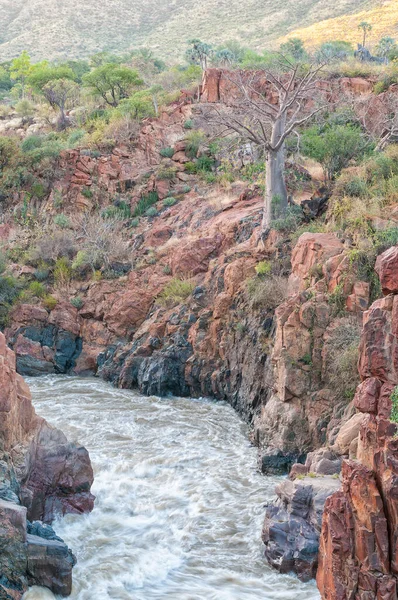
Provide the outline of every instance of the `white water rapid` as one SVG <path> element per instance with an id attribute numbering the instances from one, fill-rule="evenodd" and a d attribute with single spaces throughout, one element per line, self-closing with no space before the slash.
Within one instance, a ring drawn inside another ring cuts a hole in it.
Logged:
<path id="1" fill-rule="evenodd" d="M 248 429 L 229 405 L 205 400 L 144 397 L 133 391 L 116 389 L 97 379 L 60 377 L 29 379 L 36 411 L 52 424 L 62 429 L 69 438 L 86 446 L 90 453 L 95 475 L 93 490 L 96 500 L 94 511 L 89 515 L 64 517 L 54 524 L 56 531 L 74 551 L 78 560 L 74 573 L 73 600 L 318 600 L 319 596 L 314 583 L 303 584 L 294 577 L 279 575 L 266 564 L 260 535 L 264 513 L 264 503 L 274 496 L 275 478 L 265 477 L 257 471 L 257 453 L 248 440 Z"/>

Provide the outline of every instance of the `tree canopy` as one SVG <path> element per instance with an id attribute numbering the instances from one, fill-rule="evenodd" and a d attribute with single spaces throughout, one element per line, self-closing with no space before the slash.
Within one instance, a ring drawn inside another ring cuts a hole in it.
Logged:
<path id="1" fill-rule="evenodd" d="M 128 98 L 132 91 L 143 83 L 137 71 L 124 66 L 116 65 L 112 63 L 107 63 L 94 69 L 83 77 L 83 85 L 94 94 L 103 98 L 108 105 L 116 108 L 122 99 Z"/>

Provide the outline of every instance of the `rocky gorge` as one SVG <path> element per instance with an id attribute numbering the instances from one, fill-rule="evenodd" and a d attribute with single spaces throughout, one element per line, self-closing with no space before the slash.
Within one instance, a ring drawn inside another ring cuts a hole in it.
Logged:
<path id="1" fill-rule="evenodd" d="M 264 245 L 257 237 L 263 203 L 261 187 L 239 180 L 225 189 L 202 188 L 187 168 L 186 120 L 202 118 L 197 106 L 185 98 L 142 126 L 133 148 L 120 143 L 112 152 L 98 157 L 77 149 L 62 152 L 52 190 L 37 210 L 50 221 L 61 197 L 65 215 L 105 209 L 114 196 L 135 208 L 143 195 L 156 193 L 159 209 L 155 217 L 142 219 L 129 236 L 128 246 L 132 259 L 113 263 L 113 277 L 68 282 L 64 289 L 52 291 L 57 302 L 51 309 L 42 302 L 21 302 L 13 308 L 0 344 L 4 382 L 1 433 L 3 460 L 1 522 L 6 524 L 2 547 L 7 548 L 11 536 L 17 547 L 1 552 L 4 598 L 19 598 L 28 583 L 40 583 L 63 595 L 70 592 L 73 555 L 42 522 L 50 523 L 56 513 L 90 511 L 92 474 L 87 451 L 68 443 L 63 434 L 35 415 L 23 377 L 50 374 L 96 375 L 120 388 L 135 389 L 148 396 L 209 396 L 230 403 L 250 426 L 252 441 L 259 449 L 259 461 L 263 474 L 291 473 L 276 488 L 277 500 L 266 505 L 263 538 L 267 560 L 282 573 L 296 572 L 304 582 L 316 576 L 324 600 L 392 600 L 397 598 L 396 426 L 391 416 L 393 394 L 398 383 L 396 371 L 398 252 L 396 245 L 380 253 L 375 264 L 383 297 L 375 299 L 375 282 L 355 267 L 355 244 L 350 236 L 332 231 L 304 231 L 296 238 L 274 229 Z M 202 100 L 208 102 L 224 101 L 229 88 L 219 71 L 209 71 L 203 85 Z M 350 381 L 339 381 L 335 371 L 336 356 L 359 345 L 358 371 Z M 398 226 L 398 205 L 392 205 L 379 217 L 368 214 L 367 221 L 375 230 Z M 315 217 L 323 212 L 320 190 L 304 182 L 302 209 L 314 207 Z M 161 298 L 164 289 L 175 280 L 190 283 L 186 297 Z M 359 78 L 348 78 L 338 84 L 358 94 L 368 93 L 372 84 Z M 9 220 L 0 227 L 1 240 L 12 247 L 21 232 Z M 33 280 L 36 267 L 14 263 L 10 270 L 18 276 Z M 159 168 L 173 170 L 172 179 L 159 178 Z M 172 157 L 162 159 L 161 148 L 172 147 Z M 258 264 L 266 264 L 267 278 L 258 273 Z M 160 204 L 170 197 L 179 199 L 171 206 Z M 69 298 L 81 298 L 81 307 L 73 304 Z M 54 583 L 54 572 L 61 573 L 59 582 Z"/>
<path id="2" fill-rule="evenodd" d="M 62 432 L 51 426 L 35 414 L 28 387 L 16 370 L 15 354 L 6 345 L 4 335 L 0 333 L 1 395 L 1 427 L 0 540 L 0 563 L 1 567 L 0 590 L 1 599 L 19 599 L 30 583 L 48 587 L 61 596 L 70 595 L 72 582 L 72 569 L 76 561 L 72 553 L 50 526 L 55 514 L 64 514 L 70 512 L 83 513 L 92 509 L 94 499 L 90 492 L 93 475 L 87 450 L 69 442 Z"/>

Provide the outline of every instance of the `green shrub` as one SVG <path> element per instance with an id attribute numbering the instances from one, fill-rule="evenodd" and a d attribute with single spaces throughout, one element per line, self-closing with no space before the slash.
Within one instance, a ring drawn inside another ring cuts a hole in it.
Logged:
<path id="1" fill-rule="evenodd" d="M 131 219 L 130 224 L 129 222 L 130 227 L 134 228 L 138 227 L 139 223 L 140 222 L 138 217 L 134 217 L 136 218 Z"/>
<path id="2" fill-rule="evenodd" d="M 67 141 L 67 145 L 70 149 L 76 146 L 86 134 L 86 131 L 82 129 L 80 129 L 73 131 L 68 137 Z"/>
<path id="3" fill-rule="evenodd" d="M 34 107 L 32 103 L 28 100 L 26 99 L 22 99 L 16 104 L 15 109 L 18 115 L 22 117 L 31 117 L 34 113 Z"/>
<path id="4" fill-rule="evenodd" d="M 185 185 L 183 189 L 183 193 L 186 194 L 190 192 L 191 191 L 191 187 L 189 185 Z"/>
<path id="5" fill-rule="evenodd" d="M 50 295 L 46 295 L 43 299 L 43 303 L 46 309 L 47 309 L 50 311 L 51 311 L 57 306 L 58 302 L 58 300 L 53 296 L 49 294 Z"/>
<path id="6" fill-rule="evenodd" d="M 54 224 L 61 228 L 61 229 L 65 229 L 70 228 L 70 221 L 68 217 L 62 213 L 57 215 L 54 218 Z"/>
<path id="7" fill-rule="evenodd" d="M 190 161 L 186 163 L 185 164 L 185 172 L 188 174 L 196 174 L 197 170 L 196 163 Z"/>
<path id="8" fill-rule="evenodd" d="M 70 301 L 72 305 L 73 306 L 77 309 L 79 310 L 83 307 L 84 303 L 84 302 L 80 296 L 73 297 Z"/>
<path id="9" fill-rule="evenodd" d="M 123 220 L 131 219 L 131 210 L 130 205 L 123 201 L 116 201 L 113 206 L 106 208 L 102 213 L 102 218 L 115 218 Z"/>
<path id="10" fill-rule="evenodd" d="M 54 270 L 54 279 L 56 284 L 60 286 L 65 286 L 70 282 L 72 271 L 68 260 L 65 256 L 57 259 Z"/>
<path id="11" fill-rule="evenodd" d="M 359 177 L 354 177 L 348 181 L 344 185 L 344 190 L 346 194 L 352 197 L 365 197 L 368 195 L 368 191 L 367 182 L 363 178 Z"/>
<path id="12" fill-rule="evenodd" d="M 350 124 L 333 124 L 327 123 L 320 126 L 316 125 L 309 128 L 302 133 L 302 154 L 317 161 L 323 166 L 325 177 L 331 180 L 344 168 L 347 167 L 352 159 L 360 159 L 370 147 L 369 143 L 366 137 L 358 126 Z"/>
<path id="13" fill-rule="evenodd" d="M 196 158 L 201 145 L 204 141 L 206 136 L 203 131 L 197 130 L 199 131 L 193 131 L 186 135 L 186 145 L 185 152 L 188 157 L 192 159 Z"/>
<path id="14" fill-rule="evenodd" d="M 209 172 L 203 172 L 203 178 L 206 183 L 211 184 L 212 184 L 216 182 L 218 178 L 216 177 L 218 176 L 213 173 Z"/>
<path id="15" fill-rule="evenodd" d="M 300 225 L 303 220 L 303 213 L 301 207 L 295 205 L 293 206 L 289 206 L 286 211 L 284 216 L 282 216 L 271 221 L 271 227 L 278 231 L 282 231 L 291 232 L 295 230 Z"/>
<path id="16" fill-rule="evenodd" d="M 165 147 L 160 150 L 160 155 L 163 157 L 168 158 L 172 158 L 172 157 L 174 154 L 175 153 L 174 148 L 170 147 Z"/>
<path id="17" fill-rule="evenodd" d="M 194 127 L 194 123 L 192 119 L 189 119 L 185 121 L 183 126 L 185 130 L 186 129 L 192 129 Z"/>
<path id="18" fill-rule="evenodd" d="M 177 202 L 176 198 L 172 197 L 167 197 L 163 202 L 163 207 L 170 207 L 176 204 Z"/>
<path id="19" fill-rule="evenodd" d="M 28 289 L 30 293 L 38 298 L 43 298 L 46 294 L 46 289 L 42 282 L 36 281 L 32 281 L 34 282 L 31 282 Z"/>
<path id="20" fill-rule="evenodd" d="M 158 212 L 156 208 L 157 207 L 151 206 L 145 212 L 145 216 L 149 217 L 153 217 L 157 216 Z"/>
<path id="21" fill-rule="evenodd" d="M 8 322 L 8 318 L 9 312 L 12 306 L 18 299 L 20 295 L 21 291 L 21 285 L 19 281 L 11 276 L 6 276 L 0 275 L 0 328 L 3 329 L 7 326 Z"/>
<path id="22" fill-rule="evenodd" d="M 57 159 L 64 148 L 64 144 L 61 140 L 55 139 L 51 139 L 47 138 L 40 146 L 26 153 L 29 157 L 31 161 L 34 165 L 38 165 L 47 159 L 52 160 Z"/>
<path id="23" fill-rule="evenodd" d="M 214 166 L 215 163 L 213 158 L 209 157 L 210 156 L 203 155 L 198 158 L 196 162 L 196 166 L 197 172 L 201 171 L 208 172 L 212 170 Z"/>
<path id="24" fill-rule="evenodd" d="M 335 288 L 333 292 L 329 293 L 328 302 L 332 309 L 332 314 L 334 317 L 339 316 L 345 313 L 346 307 L 346 296 L 344 292 L 344 283 L 339 283 Z"/>
<path id="25" fill-rule="evenodd" d="M 78 271 L 85 268 L 88 264 L 88 260 L 86 252 L 79 250 L 77 253 L 75 258 L 72 263 L 71 268 L 74 272 Z"/>
<path id="26" fill-rule="evenodd" d="M 398 386 L 396 386 L 393 391 L 390 397 L 392 403 L 392 407 L 391 411 L 390 420 L 395 423 L 398 423 Z"/>
<path id="27" fill-rule="evenodd" d="M 157 175 L 158 179 L 163 180 L 170 180 L 175 178 L 177 170 L 175 167 L 165 167 L 158 170 Z"/>
<path id="28" fill-rule="evenodd" d="M 93 197 L 93 193 L 91 189 L 87 187 L 86 187 L 81 190 L 81 193 L 85 198 L 90 199 Z"/>
<path id="29" fill-rule="evenodd" d="M 261 261 L 256 265 L 255 270 L 258 276 L 269 275 L 271 272 L 272 266 L 270 262 L 268 261 Z"/>
<path id="30" fill-rule="evenodd" d="M 22 152 L 27 153 L 37 149 L 41 148 L 43 144 L 43 137 L 38 135 L 32 135 L 28 136 L 23 140 L 21 144 L 21 148 Z"/>
<path id="31" fill-rule="evenodd" d="M 133 217 L 138 217 L 144 215 L 147 209 L 152 206 L 159 201 L 158 195 L 156 191 L 152 191 L 146 195 L 141 197 L 133 211 Z"/>
<path id="32" fill-rule="evenodd" d="M 172 303 L 177 304 L 182 302 L 188 298 L 192 293 L 195 287 L 194 281 L 187 279 L 185 280 L 177 278 L 174 278 L 167 284 L 161 293 L 158 298 L 160 304 L 170 304 Z"/>
<path id="33" fill-rule="evenodd" d="M 7 265 L 7 263 L 6 256 L 0 250 L 0 275 L 2 275 L 6 269 Z"/>
<path id="34" fill-rule="evenodd" d="M 35 274 L 34 275 L 36 280 L 40 282 L 44 281 L 47 279 L 48 279 L 50 272 L 48 268 L 43 267 L 39 267 L 35 272 Z"/>

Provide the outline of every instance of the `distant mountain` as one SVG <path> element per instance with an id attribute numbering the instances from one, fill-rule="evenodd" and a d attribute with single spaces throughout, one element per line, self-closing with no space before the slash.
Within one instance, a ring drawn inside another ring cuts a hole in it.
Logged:
<path id="1" fill-rule="evenodd" d="M 375 0 L 225 0 L 0 0 L 0 61 L 12 58 L 25 49 L 36 59 L 48 58 L 52 59 L 84 57 L 103 50 L 122 51 L 142 46 L 152 47 L 162 58 L 180 57 L 183 53 L 187 40 L 196 37 L 215 44 L 231 39 L 235 39 L 248 46 L 259 49 L 272 46 L 280 38 L 295 30 L 317 32 L 317 23 L 343 16 L 343 25 L 347 16 L 368 9 L 372 9 L 380 3 Z M 322 35 L 328 37 L 328 27 L 321 29 Z M 355 31 L 358 18 L 353 17 Z M 337 28 L 336 37 L 342 38 Z M 397 5 L 396 0 L 392 0 L 390 4 Z M 310 33 L 311 40 L 317 34 Z"/>

